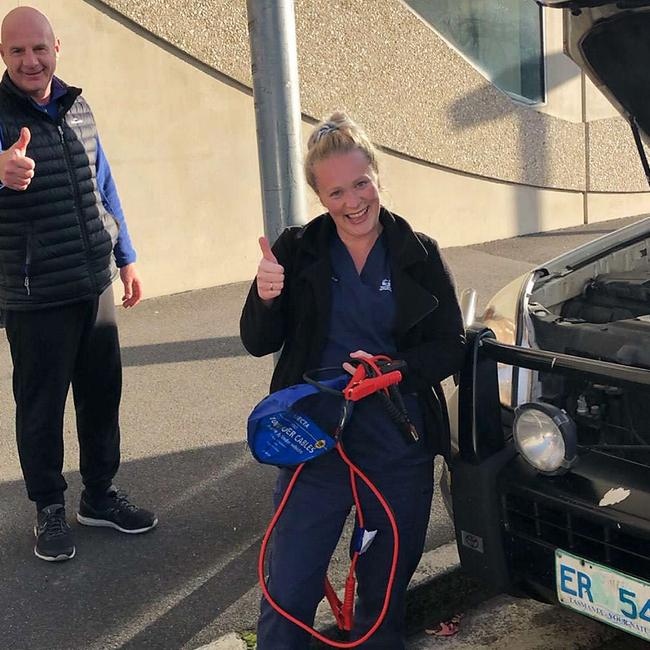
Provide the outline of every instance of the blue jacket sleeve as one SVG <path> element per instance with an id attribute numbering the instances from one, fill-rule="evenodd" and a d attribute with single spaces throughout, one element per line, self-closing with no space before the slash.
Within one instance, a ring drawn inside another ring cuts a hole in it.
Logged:
<path id="1" fill-rule="evenodd" d="M 105 209 L 115 217 L 119 227 L 118 239 L 114 249 L 116 263 L 120 268 L 136 261 L 136 253 L 132 245 L 126 222 L 110 167 L 99 138 L 97 135 L 96 177 L 101 199 Z"/>

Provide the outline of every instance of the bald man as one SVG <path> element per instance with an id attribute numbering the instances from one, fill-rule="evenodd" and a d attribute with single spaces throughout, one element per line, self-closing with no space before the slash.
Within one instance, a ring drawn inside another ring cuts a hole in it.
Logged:
<path id="1" fill-rule="evenodd" d="M 75 546 L 65 512 L 63 465 L 63 418 L 67 393 L 72 383 L 80 451 L 80 470 L 84 486 L 77 514 L 79 524 L 107 527 L 126 533 L 142 533 L 157 526 L 155 514 L 136 507 L 113 484 L 120 457 L 119 405 L 121 394 L 121 364 L 112 285 L 118 268 L 124 288 L 123 307 L 134 307 L 141 299 L 141 284 L 135 268 L 135 255 L 112 176 L 98 136 L 93 114 L 78 88 L 70 87 L 54 75 L 61 46 L 46 16 L 31 7 L 19 7 L 7 13 L 1 25 L 0 54 L 7 68 L 0 83 L 0 300 L 12 357 L 18 452 L 29 498 L 37 505 L 35 556 L 48 561 L 67 560 L 75 556 Z"/>

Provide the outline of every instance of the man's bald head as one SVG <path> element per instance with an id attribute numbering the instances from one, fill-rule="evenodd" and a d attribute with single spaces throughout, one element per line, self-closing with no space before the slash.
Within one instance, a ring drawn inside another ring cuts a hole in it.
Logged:
<path id="1" fill-rule="evenodd" d="M 6 65 L 9 77 L 18 88 L 38 102 L 44 104 L 49 100 L 52 79 L 56 66 L 56 61 L 60 48 L 60 44 L 47 17 L 41 12 L 31 7 L 21 6 L 12 10 L 4 17 L 0 30 L 0 55 Z"/>
<path id="2" fill-rule="evenodd" d="M 51 38 L 53 43 L 55 39 L 54 32 L 50 22 L 46 15 L 34 8 L 25 6 L 21 6 L 11 10 L 4 18 L 0 30 L 0 41 L 3 43 L 12 36 L 15 31 L 38 29 Z"/>

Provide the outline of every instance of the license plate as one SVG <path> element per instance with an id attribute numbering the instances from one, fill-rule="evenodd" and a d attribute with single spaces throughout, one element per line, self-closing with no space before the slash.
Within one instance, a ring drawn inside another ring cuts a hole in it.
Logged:
<path id="1" fill-rule="evenodd" d="M 650 642 L 650 584 L 607 567 L 588 561 L 559 549 L 555 553 L 556 584 L 557 594 L 560 603 L 567 607 L 617 628 L 624 630 Z"/>

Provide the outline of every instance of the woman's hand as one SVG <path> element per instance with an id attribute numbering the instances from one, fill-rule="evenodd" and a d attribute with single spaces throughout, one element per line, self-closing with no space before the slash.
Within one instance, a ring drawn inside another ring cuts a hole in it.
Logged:
<path id="1" fill-rule="evenodd" d="M 350 357 L 354 359 L 357 358 L 370 358 L 374 356 L 362 350 L 358 350 L 349 354 Z M 351 375 L 353 375 L 356 369 L 356 367 L 350 363 L 344 362 L 342 365 L 343 369 Z"/>
<path id="2" fill-rule="evenodd" d="M 284 286 L 284 267 L 278 263 L 277 259 L 273 253 L 266 237 L 259 237 L 259 243 L 262 253 L 262 258 L 259 264 L 256 279 L 256 283 L 258 295 L 263 301 L 268 303 L 280 295 Z"/>

